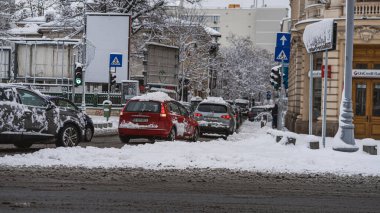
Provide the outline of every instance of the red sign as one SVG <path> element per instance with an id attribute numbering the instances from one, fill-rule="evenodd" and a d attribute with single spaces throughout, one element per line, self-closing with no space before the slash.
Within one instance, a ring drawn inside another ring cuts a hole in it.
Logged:
<path id="1" fill-rule="evenodd" d="M 331 65 L 328 65 L 328 76 L 326 77 L 331 78 Z M 324 70 L 324 65 L 322 65 L 321 70 L 322 70 L 321 73 L 321 77 L 324 78 L 324 72 L 325 68 Z"/>

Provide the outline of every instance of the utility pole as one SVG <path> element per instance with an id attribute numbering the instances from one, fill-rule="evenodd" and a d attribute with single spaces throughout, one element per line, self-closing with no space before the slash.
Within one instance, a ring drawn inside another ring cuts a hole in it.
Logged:
<path id="1" fill-rule="evenodd" d="M 351 0 L 346 0 L 346 32 L 345 61 L 344 84 L 344 97 L 342 97 L 341 112 L 339 118 L 339 128 L 340 130 L 336 136 L 335 140 L 333 145 L 333 149 L 337 151 L 350 152 L 354 152 L 358 150 L 358 148 L 355 144 L 354 133 L 353 117 L 352 102 L 352 72 L 353 50 L 354 21 L 354 7 L 355 1 Z M 325 67 L 325 76 L 326 72 L 327 67 Z"/>
<path id="2" fill-rule="evenodd" d="M 86 106 L 85 97 L 86 94 L 85 85 L 86 87 L 85 83 L 86 67 L 87 69 L 86 62 L 86 0 L 82 0 L 83 4 L 83 38 L 82 56 L 82 63 L 83 67 L 82 78 L 83 81 L 82 86 L 82 102 L 81 106 L 83 110 L 86 110 Z"/>

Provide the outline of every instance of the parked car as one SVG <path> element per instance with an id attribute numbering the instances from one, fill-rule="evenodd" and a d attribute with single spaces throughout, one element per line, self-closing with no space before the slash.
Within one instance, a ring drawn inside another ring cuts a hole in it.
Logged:
<path id="1" fill-rule="evenodd" d="M 199 104 L 200 103 L 204 100 L 200 97 L 198 96 L 194 97 L 192 97 L 190 101 L 191 107 L 191 112 L 194 112 Z"/>
<path id="2" fill-rule="evenodd" d="M 235 105 L 240 107 L 242 114 L 246 119 L 247 117 L 247 116 L 249 109 L 249 101 L 245 99 L 235 99 Z"/>
<path id="3" fill-rule="evenodd" d="M 257 106 L 251 107 L 248 113 L 248 120 L 250 121 L 254 121 L 257 115 L 258 115 L 263 112 L 266 112 L 271 113 L 272 108 L 273 110 L 274 105 L 263 105 L 261 106 Z"/>
<path id="4" fill-rule="evenodd" d="M 181 100 L 180 104 L 181 104 L 187 109 L 189 113 L 192 113 L 191 104 L 192 103 L 186 102 L 182 102 Z"/>
<path id="5" fill-rule="evenodd" d="M 233 134 L 236 128 L 236 121 L 232 106 L 219 97 L 209 97 L 200 103 L 194 113 L 194 118 L 199 122 L 200 130 L 201 134 L 206 133 L 211 133 L 220 134 L 224 135 L 225 140 L 229 135 Z"/>
<path id="6" fill-rule="evenodd" d="M 146 138 L 153 141 L 156 139 L 165 139 L 171 141 L 178 139 L 188 139 L 192 141 L 197 141 L 199 137 L 199 129 L 198 124 L 183 105 L 171 98 L 166 93 L 160 92 L 156 92 L 150 93 L 141 96 L 137 96 L 128 101 L 120 114 L 119 126 L 118 130 L 120 139 L 123 143 L 129 143 L 132 138 Z"/>
<path id="7" fill-rule="evenodd" d="M 71 103 L 62 99 L 62 103 L 67 105 L 58 106 L 53 102 L 53 98 L 42 95 L 39 91 L 27 88 L 25 86 L 6 84 L 0 84 L 0 144 L 13 144 L 19 148 L 28 148 L 36 143 L 54 143 L 58 146 L 68 147 L 78 145 L 80 141 L 91 140 L 93 132 L 92 120 Z M 85 136 L 87 126 L 92 130 L 92 134 Z"/>
<path id="8" fill-rule="evenodd" d="M 59 108 L 62 115 L 63 116 L 67 115 L 67 117 L 71 116 L 80 115 L 77 119 L 84 119 L 86 124 L 85 125 L 84 136 L 83 140 L 86 142 L 90 142 L 92 140 L 94 133 L 94 125 L 92 119 L 86 114 L 84 113 L 80 113 L 82 112 L 74 103 L 67 99 L 61 97 L 47 96 L 47 98 L 51 101 Z"/>

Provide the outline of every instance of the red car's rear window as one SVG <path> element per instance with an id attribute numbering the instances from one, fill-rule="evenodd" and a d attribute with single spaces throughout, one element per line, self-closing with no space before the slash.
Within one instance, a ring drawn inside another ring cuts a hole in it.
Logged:
<path id="1" fill-rule="evenodd" d="M 160 113 L 161 108 L 161 104 L 160 102 L 148 101 L 129 101 L 126 107 L 125 108 L 124 112 L 145 112 L 156 113 Z"/>

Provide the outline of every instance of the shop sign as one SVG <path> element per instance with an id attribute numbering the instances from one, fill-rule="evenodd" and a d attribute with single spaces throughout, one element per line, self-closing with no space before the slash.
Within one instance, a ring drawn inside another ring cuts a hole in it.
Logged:
<path id="1" fill-rule="evenodd" d="M 380 70 L 361 69 L 353 69 L 352 77 L 355 78 L 380 78 Z"/>

